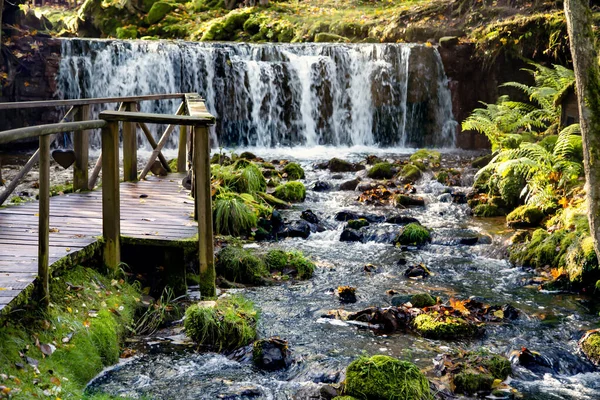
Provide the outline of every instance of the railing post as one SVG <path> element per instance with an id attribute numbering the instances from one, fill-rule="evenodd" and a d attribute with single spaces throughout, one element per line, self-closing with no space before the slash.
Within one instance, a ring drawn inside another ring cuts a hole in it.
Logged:
<path id="1" fill-rule="evenodd" d="M 123 122 L 123 159 L 124 181 L 137 181 L 137 140 L 136 123 L 130 122 Z M 137 107 L 136 103 L 125 103 L 124 111 L 133 112 L 137 112 Z"/>
<path id="2" fill-rule="evenodd" d="M 38 278 L 40 282 L 41 294 L 40 298 L 43 305 L 48 306 L 50 298 L 49 287 L 49 197 L 50 181 L 49 177 L 50 169 L 50 148 L 51 136 L 44 135 L 39 137 L 39 199 L 39 224 L 38 228 L 39 232 L 38 255 Z"/>
<path id="3" fill-rule="evenodd" d="M 186 151 L 187 143 L 187 126 L 180 126 L 179 140 L 178 149 L 177 168 L 177 172 L 181 173 L 182 172 L 186 172 L 186 159 L 187 155 Z"/>
<path id="4" fill-rule="evenodd" d="M 104 264 L 111 271 L 116 271 L 120 262 L 120 205 L 119 182 L 119 150 L 118 121 L 108 121 L 106 126 L 102 130 L 102 210 L 104 246 Z"/>
<path id="5" fill-rule="evenodd" d="M 89 130 L 83 130 L 85 131 L 74 132 L 73 139 L 73 143 L 74 151 L 76 156 L 73 171 L 73 191 L 86 191 L 91 189 L 88 185 L 89 144 Z M 89 119 L 90 105 L 84 105 L 79 107 L 75 117 L 75 121 L 85 121 Z"/>
<path id="6" fill-rule="evenodd" d="M 195 186 L 195 216 L 198 221 L 200 280 L 200 289 L 202 297 L 212 297 L 216 295 L 215 280 L 213 236 L 213 227 L 210 172 L 210 149 L 208 129 L 205 125 L 201 127 L 195 127 L 193 132 L 194 148 L 193 169 Z"/>

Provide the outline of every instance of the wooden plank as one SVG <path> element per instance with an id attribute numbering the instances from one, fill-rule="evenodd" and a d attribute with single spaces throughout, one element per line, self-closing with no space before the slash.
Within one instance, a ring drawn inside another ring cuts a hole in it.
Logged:
<path id="1" fill-rule="evenodd" d="M 0 132 L 0 144 L 5 144 L 17 140 L 42 136 L 65 132 L 70 132 L 101 128 L 106 125 L 106 121 L 98 120 L 93 120 L 91 121 L 61 122 L 61 123 L 50 124 L 33 126 L 8 130 Z"/>
<path id="2" fill-rule="evenodd" d="M 75 133 L 73 137 L 73 148 L 76 155 L 76 159 L 73 168 L 73 191 L 89 191 L 88 183 L 89 145 L 89 140 L 90 130 L 84 130 Z M 79 107 L 76 117 L 76 121 L 84 121 L 89 120 L 90 110 L 89 105 L 84 105 Z"/>
<path id="3" fill-rule="evenodd" d="M 134 113 L 129 112 L 107 111 L 109 110 L 100 112 L 99 119 L 107 121 L 124 121 L 140 123 L 152 123 L 168 125 L 178 125 L 205 126 L 212 125 L 216 122 L 214 116 L 207 112 L 197 112 L 194 116 L 177 114 L 173 115 L 155 114 L 138 112 Z"/>
<path id="4" fill-rule="evenodd" d="M 103 256 L 104 263 L 111 271 L 115 272 L 120 262 L 120 220 L 119 181 L 119 150 L 118 121 L 111 121 L 102 130 L 102 151 L 104 158 L 102 170 L 103 170 L 102 201 L 103 235 L 105 243 Z"/>
<path id="5" fill-rule="evenodd" d="M 116 103 L 123 102 L 138 102 L 142 101 L 184 98 L 185 94 L 181 93 L 173 93 L 171 94 L 162 94 L 146 95 L 104 98 L 95 98 L 85 99 L 63 100 L 37 101 L 0 103 L 0 110 L 32 108 L 57 107 L 79 106 L 83 105 Z"/>
<path id="6" fill-rule="evenodd" d="M 137 141 L 136 124 L 132 122 L 124 122 L 122 128 L 122 133 L 123 139 L 122 143 L 123 151 L 123 159 L 124 181 L 137 181 Z M 135 112 L 137 109 L 136 103 L 124 103 L 126 112 Z"/>

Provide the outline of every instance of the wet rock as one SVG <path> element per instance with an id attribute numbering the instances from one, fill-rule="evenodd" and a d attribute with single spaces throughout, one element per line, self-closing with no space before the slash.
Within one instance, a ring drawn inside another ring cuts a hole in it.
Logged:
<path id="1" fill-rule="evenodd" d="M 354 303 L 357 301 L 356 292 L 356 288 L 348 286 L 340 286 L 337 290 L 338 295 L 341 303 Z"/>
<path id="2" fill-rule="evenodd" d="M 325 399 L 332 399 L 340 395 L 341 394 L 341 390 L 331 385 L 325 385 L 320 388 L 320 395 Z"/>
<path id="3" fill-rule="evenodd" d="M 440 46 L 446 49 L 450 49 L 456 46 L 459 42 L 459 38 L 455 36 L 445 36 L 440 38 L 438 42 Z"/>
<path id="4" fill-rule="evenodd" d="M 330 183 L 323 181 L 316 181 L 312 189 L 313 191 L 320 192 L 325 192 L 331 190 L 331 186 L 332 187 Z"/>
<path id="5" fill-rule="evenodd" d="M 256 366 L 262 369 L 272 371 L 289 367 L 292 362 L 291 353 L 289 349 L 287 341 L 276 337 L 272 337 L 268 339 L 261 339 L 256 341 L 253 346 L 253 361 Z"/>
<path id="6" fill-rule="evenodd" d="M 452 201 L 452 195 L 449 193 L 445 193 L 437 197 L 439 202 L 446 203 L 451 203 Z"/>
<path id="7" fill-rule="evenodd" d="M 349 181 L 344 182 L 341 184 L 339 189 L 343 191 L 354 191 L 360 182 L 360 178 L 356 178 Z"/>
<path id="8" fill-rule="evenodd" d="M 240 154 L 239 158 L 243 159 L 252 160 L 256 160 L 257 158 L 257 156 L 251 152 L 245 151 Z"/>
<path id="9" fill-rule="evenodd" d="M 379 185 L 377 183 L 369 182 L 359 184 L 356 188 L 357 191 L 364 192 L 370 190 L 376 189 Z"/>
<path id="10" fill-rule="evenodd" d="M 333 174 L 331 177 L 331 179 L 340 180 L 338 179 L 343 179 L 344 177 L 344 175 L 340 174 Z"/>
<path id="11" fill-rule="evenodd" d="M 396 295 L 391 298 L 390 303 L 391 301 L 392 306 L 398 307 L 410 302 L 412 296 L 410 295 Z"/>
<path id="12" fill-rule="evenodd" d="M 459 317 L 449 316 L 444 318 L 440 318 L 433 314 L 425 313 L 417 316 L 413 321 L 412 326 L 415 331 L 424 337 L 434 339 L 458 339 L 472 337 L 480 333 L 479 328 L 474 323 Z"/>
<path id="13" fill-rule="evenodd" d="M 345 242 L 362 242 L 364 239 L 364 235 L 360 232 L 354 229 L 349 228 L 345 228 L 342 233 L 340 237 L 340 241 Z"/>
<path id="14" fill-rule="evenodd" d="M 309 210 L 302 211 L 301 216 L 302 219 L 310 223 L 315 224 L 319 224 L 319 219 L 316 214 L 309 209 Z"/>
<path id="15" fill-rule="evenodd" d="M 519 318 L 520 312 L 520 311 L 510 304 L 505 304 L 501 306 L 501 309 L 505 319 L 514 320 Z"/>
<path id="16" fill-rule="evenodd" d="M 424 278 L 428 277 L 432 274 L 431 273 L 427 267 L 423 264 L 421 262 L 421 264 L 410 266 L 407 269 L 404 273 L 404 276 L 410 278 Z"/>
<path id="17" fill-rule="evenodd" d="M 356 169 L 355 165 L 347 161 L 336 158 L 332 158 L 327 164 L 327 168 L 332 172 L 352 172 L 356 171 Z"/>
<path id="18" fill-rule="evenodd" d="M 378 267 L 372 264 L 367 264 L 363 267 L 363 271 L 369 273 L 374 273 L 378 271 Z"/>
<path id="19" fill-rule="evenodd" d="M 370 223 L 365 219 L 361 219 L 347 221 L 347 227 L 356 230 L 358 230 L 363 227 L 370 225 Z"/>
<path id="20" fill-rule="evenodd" d="M 539 353 L 530 350 L 523 346 L 520 351 L 516 351 L 512 353 L 510 358 L 513 363 L 516 361 L 521 365 L 533 371 L 541 371 L 548 372 L 548 370 L 553 370 L 553 366 L 551 360 L 545 357 Z"/>
<path id="21" fill-rule="evenodd" d="M 459 239 L 459 244 L 464 245 L 474 245 L 478 243 L 479 237 L 464 237 Z"/>
<path id="22" fill-rule="evenodd" d="M 293 221 L 284 225 L 279 229 L 275 235 L 278 238 L 297 238 L 297 237 L 305 239 L 309 237 L 311 232 L 313 228 L 310 223 L 304 220 L 296 220 L 298 221 Z"/>
<path id="23" fill-rule="evenodd" d="M 452 198 L 452 202 L 458 204 L 466 204 L 467 202 L 467 197 L 465 193 L 459 193 L 461 192 L 457 193 L 453 193 L 451 194 Z"/>
<path id="24" fill-rule="evenodd" d="M 234 387 L 230 388 L 226 393 L 219 394 L 217 398 L 224 400 L 236 400 L 242 398 L 253 398 L 262 397 L 263 393 L 259 386 L 247 385 L 246 386 Z"/>
<path id="25" fill-rule="evenodd" d="M 600 330 L 596 329 L 589 331 L 583 336 L 579 342 L 579 346 L 585 355 L 592 363 L 598 367 L 600 366 Z"/>
<path id="26" fill-rule="evenodd" d="M 470 165 L 474 168 L 480 169 L 484 167 L 489 164 L 489 163 L 492 159 L 494 157 L 493 154 L 489 154 L 476 158 Z"/>
<path id="27" fill-rule="evenodd" d="M 384 160 L 377 156 L 373 155 L 368 155 L 365 160 L 368 165 L 373 165 L 384 162 Z"/>
<path id="28" fill-rule="evenodd" d="M 427 293 L 417 293 L 411 297 L 411 301 L 410 301 L 413 307 L 420 308 L 430 307 L 435 305 L 436 303 L 437 305 L 437 300 Z"/>
<path id="29" fill-rule="evenodd" d="M 376 164 L 368 170 L 367 175 L 369 178 L 376 179 L 390 179 L 396 174 L 397 170 L 390 163 L 386 162 L 382 162 Z"/>
<path id="30" fill-rule="evenodd" d="M 420 224 L 420 223 L 416 218 L 403 215 L 394 215 L 396 216 L 391 216 L 386 219 L 385 222 L 387 223 L 401 225 L 406 225 L 410 223 L 415 223 Z"/>
<path id="31" fill-rule="evenodd" d="M 349 211 L 341 211 L 335 214 L 335 220 L 340 221 L 344 221 L 346 222 L 351 220 L 364 219 L 371 223 L 376 223 L 383 222 L 386 217 L 374 214 L 359 214 Z"/>
<path id="32" fill-rule="evenodd" d="M 402 266 L 406 265 L 408 261 L 404 258 L 403 257 L 399 259 L 396 263 L 398 266 Z"/>
<path id="33" fill-rule="evenodd" d="M 415 206 L 424 206 L 425 202 L 423 198 L 421 197 L 407 195 L 403 194 L 400 194 L 396 196 L 395 201 L 396 206 L 400 208 Z"/>

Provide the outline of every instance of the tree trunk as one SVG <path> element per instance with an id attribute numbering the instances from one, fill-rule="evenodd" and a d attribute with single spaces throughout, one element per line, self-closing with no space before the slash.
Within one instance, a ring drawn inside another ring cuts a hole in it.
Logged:
<path id="1" fill-rule="evenodd" d="M 576 81 L 583 146 L 584 166 L 586 181 L 586 192 L 588 207 L 588 219 L 596 253 L 600 260 L 600 128 L 600 71 L 597 52 L 595 48 L 592 15 L 589 5 L 589 0 L 565 0 L 564 6 Z"/>

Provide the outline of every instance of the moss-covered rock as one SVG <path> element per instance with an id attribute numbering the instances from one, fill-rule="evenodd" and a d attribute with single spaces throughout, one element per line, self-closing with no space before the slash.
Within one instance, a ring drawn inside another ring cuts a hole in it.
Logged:
<path id="1" fill-rule="evenodd" d="M 216 19 L 212 22 L 204 32 L 201 38 L 202 41 L 236 40 L 236 34 L 243 29 L 245 23 L 251 15 L 251 11 L 246 9 L 238 9 L 230 12 L 222 18 Z"/>
<path id="2" fill-rule="evenodd" d="M 597 366 L 600 366 L 600 332 L 590 332 L 585 335 L 579 343 L 581 348 L 583 352 L 589 360 Z"/>
<path id="3" fill-rule="evenodd" d="M 172 4 L 162 1 L 158 1 L 153 4 L 148 13 L 147 20 L 148 24 L 155 24 L 163 19 L 173 8 Z"/>
<path id="4" fill-rule="evenodd" d="M 431 167 L 435 167 L 440 165 L 441 159 L 441 155 L 439 151 L 432 150 L 426 149 L 420 149 L 411 155 L 410 158 L 411 161 L 419 161 Z"/>
<path id="5" fill-rule="evenodd" d="M 395 205 L 400 208 L 408 207 L 413 206 L 424 206 L 425 204 L 425 200 L 421 197 L 414 196 L 402 194 L 398 194 L 395 198 Z"/>
<path id="6" fill-rule="evenodd" d="M 534 227 L 539 225 L 542 221 L 544 219 L 545 215 L 540 209 L 534 206 L 524 205 L 517 208 L 507 215 L 507 223 L 509 227 L 517 229 L 522 228 Z"/>
<path id="7" fill-rule="evenodd" d="M 594 247 L 592 236 L 584 236 L 578 240 L 574 241 L 569 247 L 565 256 L 565 268 L 570 280 L 571 285 L 577 288 L 592 288 L 592 283 L 600 279 L 600 270 L 598 267 L 598 259 Z"/>
<path id="8" fill-rule="evenodd" d="M 116 34 L 118 39 L 136 39 L 138 36 L 138 32 L 137 27 L 133 26 L 130 26 L 126 27 L 120 27 L 116 29 Z"/>
<path id="9" fill-rule="evenodd" d="M 421 225 L 417 223 L 410 223 L 403 227 L 394 240 L 394 244 L 399 245 L 412 245 L 421 246 L 427 243 L 431 242 L 431 235 L 429 230 Z"/>
<path id="10" fill-rule="evenodd" d="M 337 158 L 332 158 L 327 164 L 327 168 L 332 172 L 350 172 L 355 171 L 355 166 L 351 163 L 347 161 Z"/>
<path id="11" fill-rule="evenodd" d="M 495 217 L 507 215 L 504 210 L 495 205 L 491 204 L 480 204 L 475 206 L 472 211 L 474 216 L 483 217 Z"/>
<path id="12" fill-rule="evenodd" d="M 434 398 L 431 394 L 428 380 L 414 364 L 384 355 L 376 355 L 369 358 L 362 357 L 352 362 L 346 370 L 346 379 L 345 394 L 362 399 L 391 399 L 414 400 L 429 400 Z"/>
<path id="13" fill-rule="evenodd" d="M 454 388 L 454 392 L 459 394 L 472 395 L 478 394 L 483 395 L 490 393 L 492 389 L 495 380 L 503 381 L 509 376 L 512 371 L 511 362 L 503 356 L 492 354 L 486 351 L 461 353 L 458 358 L 452 360 L 453 367 L 451 371 L 451 378 Z"/>
<path id="14" fill-rule="evenodd" d="M 295 271 L 295 274 L 298 279 L 308 279 L 312 277 L 315 268 L 315 264 L 307 258 L 300 252 L 296 251 L 288 252 L 278 249 L 268 251 L 264 258 L 265 263 L 267 268 L 271 271 L 285 272 L 289 273 Z"/>
<path id="15" fill-rule="evenodd" d="M 480 169 L 488 165 L 494 156 L 493 154 L 489 154 L 487 155 L 481 156 L 475 159 L 470 165 L 474 168 Z"/>
<path id="16" fill-rule="evenodd" d="M 442 169 L 434 176 L 435 180 L 447 186 L 456 186 L 460 184 L 460 179 L 461 175 L 459 171 L 452 168 Z"/>
<path id="17" fill-rule="evenodd" d="M 207 345 L 219 351 L 229 349 L 234 349 L 251 343 L 256 336 L 256 326 L 259 315 L 252 302 L 239 296 L 233 297 L 223 297 L 214 302 L 203 302 L 193 305 L 186 310 L 184 323 L 186 334 L 200 345 Z"/>
<path id="18" fill-rule="evenodd" d="M 477 326 L 461 318 L 450 316 L 435 315 L 432 313 L 425 313 L 417 316 L 413 321 L 413 327 L 416 332 L 425 337 L 435 339 L 456 339 L 468 337 L 471 337 L 477 334 L 478 330 Z"/>
<path id="19" fill-rule="evenodd" d="M 367 176 L 373 179 L 391 179 L 394 175 L 394 171 L 391 164 L 388 162 L 381 162 L 376 164 L 367 171 Z"/>
<path id="20" fill-rule="evenodd" d="M 282 200 L 290 202 L 301 202 L 305 200 L 306 194 L 306 190 L 304 184 L 296 181 L 292 181 L 283 184 L 276 187 L 272 195 Z"/>
<path id="21" fill-rule="evenodd" d="M 232 282 L 251 283 L 255 284 L 263 281 L 264 277 L 268 276 L 269 274 L 264 262 L 258 257 L 249 251 L 238 246 L 230 245 L 223 249 L 218 253 L 215 266 L 217 274 L 221 275 Z"/>
<path id="22" fill-rule="evenodd" d="M 370 224 L 366 219 L 362 218 L 360 219 L 347 221 L 347 225 L 349 228 L 357 230 L 365 226 L 371 225 Z"/>
<path id="23" fill-rule="evenodd" d="M 330 43 L 328 42 L 339 43 L 339 42 L 346 43 L 351 41 L 346 37 L 332 33 L 326 32 L 323 32 L 316 34 L 314 40 L 317 43 Z"/>
<path id="24" fill-rule="evenodd" d="M 413 183 L 420 179 L 422 175 L 421 169 L 416 165 L 412 164 L 406 164 L 402 169 L 400 174 L 402 178 L 402 181 L 406 183 Z"/>
<path id="25" fill-rule="evenodd" d="M 453 376 L 453 383 L 455 387 L 454 392 L 462 394 L 471 395 L 481 392 L 490 392 L 492 388 L 494 380 L 493 376 L 473 370 L 468 370 L 459 373 Z"/>
<path id="26" fill-rule="evenodd" d="M 500 195 L 505 202 L 508 209 L 512 209 L 521 203 L 521 194 L 526 184 L 525 179 L 522 177 L 511 173 L 506 176 L 501 178 L 498 182 L 498 188 Z"/>
<path id="27" fill-rule="evenodd" d="M 295 180 L 304 179 L 305 175 L 304 169 L 297 163 L 293 162 L 288 164 L 283 168 L 283 172 L 287 174 L 287 178 L 290 180 Z"/>
<path id="28" fill-rule="evenodd" d="M 437 300 L 427 293 L 419 293 L 412 296 L 410 301 L 413 306 L 419 308 L 430 307 L 436 304 L 437 304 Z"/>

